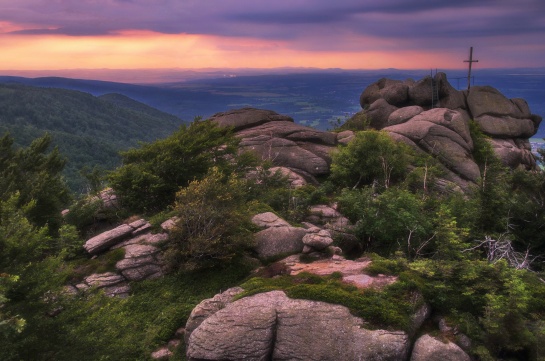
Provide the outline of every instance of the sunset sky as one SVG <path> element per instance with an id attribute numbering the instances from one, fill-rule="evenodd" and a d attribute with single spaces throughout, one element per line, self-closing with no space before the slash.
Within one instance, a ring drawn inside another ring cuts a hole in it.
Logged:
<path id="1" fill-rule="evenodd" d="M 402 69 L 463 68 L 471 45 L 481 67 L 545 67 L 545 0 L 539 0 L 255 0 L 0 0 L 0 75 L 10 70 L 185 68 L 250 68 L 305 67 L 359 69 L 396 68 Z"/>

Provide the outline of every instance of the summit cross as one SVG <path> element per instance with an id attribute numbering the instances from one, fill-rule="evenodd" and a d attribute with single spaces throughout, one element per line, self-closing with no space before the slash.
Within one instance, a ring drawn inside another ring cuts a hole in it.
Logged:
<path id="1" fill-rule="evenodd" d="M 470 53 L 469 60 L 464 60 L 464 62 L 468 62 L 469 63 L 468 78 L 468 84 L 467 88 L 468 90 L 470 89 L 471 77 L 472 63 L 477 62 L 479 61 L 477 60 L 473 60 L 473 47 L 470 47 Z"/>

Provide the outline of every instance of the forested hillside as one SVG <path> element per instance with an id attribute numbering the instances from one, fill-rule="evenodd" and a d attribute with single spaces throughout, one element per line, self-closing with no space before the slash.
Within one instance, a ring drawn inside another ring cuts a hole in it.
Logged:
<path id="1" fill-rule="evenodd" d="M 79 172 L 85 167 L 89 170 L 96 166 L 105 169 L 112 169 L 121 162 L 117 152 L 136 145 L 140 141 L 151 141 L 171 133 L 182 123 L 177 117 L 159 111 L 121 95 L 111 94 L 98 98 L 84 92 L 51 88 L 43 88 L 9 84 L 0 84 L 0 134 L 10 133 L 18 146 L 28 146 L 32 140 L 41 136 L 47 131 L 52 135 L 52 146 L 58 146 L 60 151 L 68 160 L 64 174 L 72 191 L 81 192 L 85 186 L 85 181 Z"/>

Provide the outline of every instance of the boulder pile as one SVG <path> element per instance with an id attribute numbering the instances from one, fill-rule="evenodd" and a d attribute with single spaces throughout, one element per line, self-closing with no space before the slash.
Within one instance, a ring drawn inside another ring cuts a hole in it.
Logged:
<path id="1" fill-rule="evenodd" d="M 386 79 L 381 79 L 367 87 L 360 96 L 360 104 L 363 110 L 355 116 L 367 119 L 373 128 L 388 131 L 393 138 L 404 142 L 416 149 L 432 154 L 440 160 L 448 172 L 447 179 L 463 187 L 469 182 L 475 182 L 479 175 L 479 169 L 472 156 L 473 144 L 469 129 L 469 120 L 474 120 L 484 134 L 488 136 L 496 154 L 507 167 L 516 168 L 534 169 L 536 165 L 535 157 L 532 155 L 529 140 L 537 131 L 542 118 L 538 115 L 532 114 L 526 101 L 520 98 L 508 99 L 497 90 L 489 86 L 475 86 L 465 91 L 458 91 L 450 85 L 444 73 L 437 73 L 433 78 L 429 76 L 417 82 L 411 79 L 403 81 Z M 433 92 L 438 95 L 438 101 L 434 101 Z"/>

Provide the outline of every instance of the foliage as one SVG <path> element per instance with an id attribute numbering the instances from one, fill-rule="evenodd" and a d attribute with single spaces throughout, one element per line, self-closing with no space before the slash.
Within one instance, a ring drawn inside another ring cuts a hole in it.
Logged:
<path id="1" fill-rule="evenodd" d="M 136 148 L 122 153 L 123 165 L 110 174 L 109 179 L 110 184 L 121 199 L 124 206 L 136 213 L 162 211 L 174 202 L 175 196 L 180 187 L 186 187 L 192 180 L 202 178 L 213 165 L 225 171 L 231 166 L 230 160 L 235 152 L 237 141 L 232 135 L 229 129 L 221 128 L 211 121 L 196 120 L 188 126 L 183 125 L 169 137 L 150 143 L 142 144 L 140 148 Z"/>
<path id="2" fill-rule="evenodd" d="M 271 172 L 267 165 L 264 167 L 259 167 L 250 181 L 251 185 L 248 191 L 248 197 L 270 207 L 271 208 L 263 211 L 273 211 L 286 220 L 293 223 L 298 223 L 303 221 L 308 214 L 309 206 L 316 204 L 329 202 L 322 188 L 309 184 L 295 188 L 290 185 L 288 179 L 279 171 Z"/>
<path id="3" fill-rule="evenodd" d="M 246 181 L 237 178 L 235 174 L 225 177 L 218 168 L 213 167 L 206 177 L 201 180 L 192 181 L 187 187 L 182 189 L 177 193 L 174 213 L 178 219 L 169 239 L 167 257 L 171 267 L 198 268 L 228 261 L 244 251 L 249 247 L 252 235 L 250 217 L 246 204 Z"/>
<path id="4" fill-rule="evenodd" d="M 467 260 L 443 261 L 422 260 L 409 265 L 410 272 L 402 276 L 414 279 L 420 278 L 418 285 L 425 298 L 437 313 L 448 317 L 462 333 L 466 334 L 479 344 L 483 345 L 495 357 L 511 354 L 525 355 L 526 351 L 535 347 L 535 339 L 537 330 L 529 326 L 542 319 L 545 314 L 545 305 L 541 299 L 545 291 L 545 286 L 534 274 L 508 267 L 506 262 L 491 264 L 485 261 Z"/>
<path id="5" fill-rule="evenodd" d="M 365 327 L 374 328 L 383 328 L 408 330 L 410 317 L 420 305 L 413 302 L 413 292 L 414 288 L 411 282 L 402 282 L 390 285 L 381 290 L 370 289 L 360 290 L 353 286 L 345 284 L 334 275 L 322 277 L 306 273 L 302 273 L 295 276 L 282 276 L 271 278 L 252 278 L 240 286 L 246 291 L 237 297 L 244 297 L 273 290 L 284 290 L 289 298 L 293 298 L 320 301 L 346 306 L 354 315 L 362 318 L 368 323 Z"/>
<path id="6" fill-rule="evenodd" d="M 36 323 L 34 310 L 29 313 L 29 309 L 43 311 L 45 304 L 42 297 L 47 291 L 56 288 L 64 275 L 59 269 L 62 256 L 45 258 L 46 254 L 52 250 L 52 240 L 46 227 L 35 227 L 26 216 L 28 208 L 35 206 L 33 202 L 20 208 L 20 196 L 17 192 L 5 201 L 0 199 L 0 331 L 4 334 L 5 340 L 10 340 L 30 327 L 34 327 Z"/>
<path id="7" fill-rule="evenodd" d="M 57 148 L 47 153 L 49 147 L 51 143 L 51 137 L 47 134 L 40 138 L 34 140 L 28 148 L 13 149 L 13 138 L 7 133 L 0 140 L 0 200 L 6 200 L 18 192 L 17 207 L 21 208 L 26 205 L 25 210 L 29 219 L 38 226 L 48 225 L 52 233 L 56 233 L 61 221 L 61 211 L 70 199 L 69 192 L 60 173 L 65 165 L 65 161 L 61 156 Z"/>
<path id="8" fill-rule="evenodd" d="M 370 120 L 368 116 L 362 110 L 351 117 L 351 118 L 346 120 L 342 125 L 338 126 L 340 124 L 337 124 L 336 130 L 343 131 L 345 130 L 360 131 L 368 130 L 370 126 Z"/>
<path id="9" fill-rule="evenodd" d="M 345 189 L 338 198 L 340 209 L 356 226 L 355 233 L 368 251 L 375 250 L 388 255 L 402 249 L 408 256 L 413 256 L 426 241 L 431 237 L 433 224 L 424 199 L 406 190 L 394 187 L 387 189 L 382 193 L 376 194 L 371 186 L 357 190 L 351 190 Z"/>
<path id="10" fill-rule="evenodd" d="M 250 271 L 249 266 L 238 259 L 219 268 L 208 269 L 195 272 L 173 273 L 158 280 L 151 280 L 131 284 L 132 293 L 130 297 L 125 299 L 107 297 L 100 291 L 84 297 L 59 297 L 58 304 L 64 310 L 54 318 L 38 312 L 23 332 L 11 339 L 10 347 L 0 347 L 0 359 L 7 361 L 24 360 L 120 360 L 148 360 L 151 353 L 174 337 L 176 330 L 184 324 L 192 309 L 202 300 L 239 283 Z"/>
<path id="11" fill-rule="evenodd" d="M 71 90 L 35 87 L 11 84 L 0 84 L 0 135 L 10 132 L 18 146 L 29 146 L 33 139 L 41 137 L 47 132 L 51 135 L 52 143 L 59 147 L 60 152 L 67 157 L 68 162 L 63 172 L 72 191 L 80 193 L 84 191 L 88 184 L 79 172 L 85 165 L 91 168 L 98 166 L 111 169 L 119 165 L 120 159 L 117 153 L 121 150 L 137 145 L 137 141 L 151 141 L 168 135 L 181 123 L 179 119 L 171 115 L 157 111 L 151 112 L 148 107 L 140 103 L 138 107 L 124 103 L 115 103 L 95 97 L 90 94 Z"/>
<path id="12" fill-rule="evenodd" d="M 342 187 L 358 188 L 362 186 L 374 184 L 380 187 L 388 188 L 390 184 L 402 179 L 407 172 L 409 147 L 402 143 L 396 142 L 389 137 L 387 133 L 373 130 L 356 132 L 354 139 L 347 145 L 340 148 L 337 152 L 333 154 L 331 168 L 331 180 Z"/>

